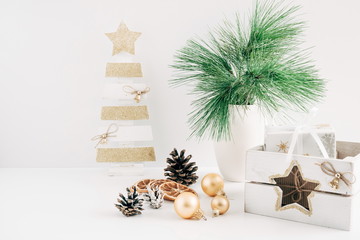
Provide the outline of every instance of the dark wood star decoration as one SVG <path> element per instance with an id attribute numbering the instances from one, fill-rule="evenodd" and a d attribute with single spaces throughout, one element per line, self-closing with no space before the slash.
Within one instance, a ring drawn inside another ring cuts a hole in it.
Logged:
<path id="1" fill-rule="evenodd" d="M 289 206 L 299 207 L 303 209 L 308 212 L 311 212 L 311 203 L 309 199 L 312 195 L 313 191 L 317 189 L 320 184 L 318 182 L 310 180 L 304 178 L 299 168 L 296 164 L 291 164 L 291 171 L 289 168 L 285 175 L 279 177 L 275 176 L 276 177 L 271 177 L 275 183 L 277 187 L 281 189 L 282 193 L 279 197 L 278 203 L 280 203 L 279 209 L 283 208 L 286 209 L 291 207 Z"/>

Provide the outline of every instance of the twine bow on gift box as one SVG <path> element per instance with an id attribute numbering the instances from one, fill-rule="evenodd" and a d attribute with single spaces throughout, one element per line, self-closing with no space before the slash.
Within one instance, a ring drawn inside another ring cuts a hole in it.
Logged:
<path id="1" fill-rule="evenodd" d="M 312 208 L 310 198 L 314 195 L 314 191 L 317 191 L 320 185 L 318 181 L 304 178 L 300 167 L 296 161 L 292 161 L 288 169 L 286 170 L 284 175 L 277 174 L 270 177 L 271 181 L 275 184 L 278 195 L 278 199 L 276 205 L 276 210 L 282 210 L 286 209 L 293 208 L 297 209 L 305 214 L 310 216 L 312 213 Z"/>
<path id="2" fill-rule="evenodd" d="M 110 135 L 116 133 L 118 130 L 118 125 L 114 123 L 112 124 L 110 124 L 106 132 L 102 134 L 94 136 L 91 140 L 94 141 L 98 140 L 97 145 L 96 143 L 95 148 L 100 144 L 106 144 L 109 137 L 116 137 L 116 135 Z M 113 128 L 113 129 L 111 132 L 110 130 Z"/>
<path id="3" fill-rule="evenodd" d="M 291 201 L 292 199 L 293 203 L 298 203 L 302 198 L 302 192 L 311 192 L 314 190 L 311 190 L 304 188 L 308 183 L 309 182 L 304 180 L 302 184 L 301 185 L 300 178 L 301 176 L 299 170 L 296 170 L 295 173 L 292 172 L 290 173 L 294 175 L 294 185 L 279 185 L 282 187 L 289 188 L 293 188 L 295 189 L 288 193 L 283 195 L 283 198 L 290 196 L 291 196 Z"/>
<path id="4" fill-rule="evenodd" d="M 326 174 L 334 177 L 332 181 L 329 182 L 329 185 L 334 189 L 338 189 L 339 187 L 340 180 L 344 182 L 346 186 L 351 187 L 352 184 L 355 183 L 356 179 L 354 174 L 351 172 L 338 172 L 330 162 L 326 161 L 324 162 L 320 163 L 322 164 L 317 163 L 317 165 L 319 165 L 322 171 Z M 352 179 L 352 181 L 345 177 L 346 174 L 351 175 Z"/>
<path id="5" fill-rule="evenodd" d="M 149 92 L 151 88 L 147 87 L 143 90 L 137 90 L 132 87 L 128 85 L 127 85 L 123 87 L 123 91 L 130 94 L 135 95 L 134 99 L 138 104 L 141 100 L 142 96 L 143 95 Z"/>

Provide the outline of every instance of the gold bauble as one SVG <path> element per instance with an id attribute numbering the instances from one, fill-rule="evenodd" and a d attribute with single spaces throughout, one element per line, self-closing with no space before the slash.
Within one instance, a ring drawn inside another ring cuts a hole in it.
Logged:
<path id="1" fill-rule="evenodd" d="M 221 215 L 227 212 L 230 206 L 230 202 L 229 201 L 226 197 L 221 195 L 218 195 L 214 197 L 211 202 L 211 208 L 213 209 L 213 213 L 216 215 L 219 214 Z"/>
<path id="2" fill-rule="evenodd" d="M 174 207 L 177 214 L 181 217 L 185 219 L 190 219 L 195 218 L 193 219 L 198 219 L 202 218 L 206 220 L 201 209 L 200 208 L 200 201 L 198 197 L 194 194 L 189 192 L 183 192 L 175 199 L 174 203 Z"/>
<path id="3" fill-rule="evenodd" d="M 224 186 L 224 182 L 222 178 L 219 174 L 214 173 L 210 173 L 210 174 L 205 175 L 202 180 L 201 183 L 202 190 L 208 195 L 212 197 L 218 195 L 216 194 L 223 190 Z"/>

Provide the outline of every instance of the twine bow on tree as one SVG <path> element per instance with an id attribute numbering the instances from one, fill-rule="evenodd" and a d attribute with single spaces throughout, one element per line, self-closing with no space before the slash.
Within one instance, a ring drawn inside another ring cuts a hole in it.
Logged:
<path id="1" fill-rule="evenodd" d="M 132 87 L 128 85 L 127 85 L 123 87 L 123 91 L 127 93 L 129 93 L 133 95 L 135 95 L 134 100 L 135 100 L 137 104 L 138 103 L 141 101 L 142 95 L 143 95 L 149 92 L 151 88 L 147 87 L 143 90 L 137 90 Z"/>
<path id="2" fill-rule="evenodd" d="M 116 137 L 116 135 L 110 135 L 116 133 L 118 130 L 118 125 L 114 123 L 113 123 L 111 124 L 110 124 L 106 132 L 102 134 L 94 136 L 91 140 L 94 141 L 98 141 L 96 145 L 95 144 L 95 148 L 100 144 L 106 144 L 109 137 Z M 113 129 L 112 131 L 110 130 Z"/>
<path id="3" fill-rule="evenodd" d="M 334 168 L 333 164 L 327 161 L 323 162 L 321 164 L 317 163 L 317 165 L 319 165 L 322 171 L 326 174 L 330 176 L 333 176 L 334 178 L 333 180 L 329 182 L 329 185 L 334 189 L 338 189 L 339 187 L 340 180 L 344 182 L 346 186 L 351 187 L 352 184 L 355 183 L 356 179 L 354 174 L 351 172 L 339 172 Z M 346 174 L 351 175 L 352 179 L 352 181 L 345 177 Z"/>

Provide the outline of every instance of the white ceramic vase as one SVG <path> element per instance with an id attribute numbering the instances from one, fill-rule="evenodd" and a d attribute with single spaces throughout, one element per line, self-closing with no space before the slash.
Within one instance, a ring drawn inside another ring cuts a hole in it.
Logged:
<path id="1" fill-rule="evenodd" d="M 214 144 L 215 153 L 219 169 L 225 180 L 230 181 L 243 182 L 245 179 L 245 171 L 246 151 L 251 148 L 264 143 L 264 132 L 265 124 L 261 113 L 258 107 L 254 105 L 247 106 L 247 110 L 241 105 L 231 105 L 230 108 L 231 116 L 230 125 L 230 129 L 232 136 L 232 140 L 216 142 Z"/>

